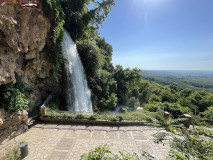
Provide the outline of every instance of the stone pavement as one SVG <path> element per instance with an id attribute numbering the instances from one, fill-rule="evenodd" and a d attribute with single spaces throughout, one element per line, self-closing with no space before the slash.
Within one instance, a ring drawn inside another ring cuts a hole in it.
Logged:
<path id="1" fill-rule="evenodd" d="M 76 125 L 49 124 L 41 124 L 36 125 L 29 129 L 29 131 L 21 135 L 20 135 L 3 146 L 0 146 L 0 149 L 6 149 L 8 146 L 21 141 L 24 140 L 28 142 L 29 154 L 24 160 L 79 160 L 81 155 L 84 153 L 88 153 L 89 151 L 102 144 L 106 144 L 110 145 L 112 152 L 117 154 L 120 151 L 125 153 L 130 152 L 134 152 L 141 156 L 141 152 L 145 151 L 153 155 L 156 160 L 164 160 L 168 159 L 167 155 L 169 150 L 169 145 L 155 144 L 153 140 L 154 138 L 152 135 L 157 132 L 164 132 L 166 131 L 157 129 L 147 126 L 98 126 Z M 143 157 L 139 157 L 142 159 L 147 159 Z"/>

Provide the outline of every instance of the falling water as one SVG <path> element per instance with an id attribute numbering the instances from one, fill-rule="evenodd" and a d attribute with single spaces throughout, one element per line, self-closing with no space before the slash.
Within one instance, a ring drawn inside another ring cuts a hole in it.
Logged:
<path id="1" fill-rule="evenodd" d="M 65 30 L 62 45 L 62 51 L 64 56 L 68 61 L 68 63 L 65 68 L 66 68 L 66 81 L 67 79 L 66 88 L 66 101 L 68 110 L 74 113 L 92 113 L 92 105 L 90 97 L 90 91 L 87 84 L 86 77 L 84 73 L 84 71 L 80 58 L 78 54 L 77 49 L 75 44 L 68 33 Z"/>

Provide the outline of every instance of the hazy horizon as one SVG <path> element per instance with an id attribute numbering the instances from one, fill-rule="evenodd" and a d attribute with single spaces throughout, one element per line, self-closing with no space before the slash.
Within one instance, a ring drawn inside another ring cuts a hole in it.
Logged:
<path id="1" fill-rule="evenodd" d="M 168 70 L 170 69 L 164 70 L 162 70 L 158 69 L 160 70 L 156 69 L 142 69 L 143 72 L 143 70 L 146 71 L 205 71 L 210 72 L 208 71 L 213 72 L 213 70 Z"/>

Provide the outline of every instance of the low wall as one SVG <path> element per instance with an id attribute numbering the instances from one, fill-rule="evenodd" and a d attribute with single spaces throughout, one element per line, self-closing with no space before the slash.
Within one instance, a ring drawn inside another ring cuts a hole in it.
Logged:
<path id="1" fill-rule="evenodd" d="M 126 120 L 118 121 L 101 120 L 96 120 L 80 119 L 74 119 L 63 117 L 48 117 L 46 114 L 46 109 L 45 107 L 41 107 L 40 114 L 40 119 L 41 121 L 57 123 L 66 123 L 83 124 L 89 124 L 93 125 L 91 124 L 102 125 L 146 125 L 150 123 L 147 121 L 124 121 Z"/>
<path id="2" fill-rule="evenodd" d="M 149 122 L 145 121 L 115 121 L 99 120 L 95 120 L 79 119 L 71 119 L 63 117 L 52 117 L 44 116 L 40 116 L 40 120 L 47 122 L 65 123 L 82 124 L 89 124 L 106 125 L 145 125 Z"/>
<path id="3" fill-rule="evenodd" d="M 147 121 L 125 121 L 127 120 L 117 121 L 101 120 L 97 120 L 79 119 L 74 119 L 63 117 L 50 117 L 46 115 L 46 109 L 45 107 L 41 107 L 40 114 L 40 119 L 41 121 L 57 123 L 66 123 L 83 124 L 91 124 L 102 125 L 151 125 L 151 122 Z M 191 124 L 191 116 L 187 114 L 184 114 L 183 117 L 183 124 L 185 128 L 189 128 L 189 127 Z M 168 119 L 170 118 L 170 114 L 169 112 L 165 112 L 164 115 L 165 119 L 169 120 Z"/>

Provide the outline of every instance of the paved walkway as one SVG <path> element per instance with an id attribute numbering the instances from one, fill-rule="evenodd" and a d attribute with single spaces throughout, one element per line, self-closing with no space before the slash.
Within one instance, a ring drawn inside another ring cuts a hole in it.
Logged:
<path id="1" fill-rule="evenodd" d="M 125 153 L 128 152 L 136 152 L 139 156 L 144 151 L 148 152 L 154 156 L 156 160 L 164 160 L 169 159 L 166 157 L 169 150 L 169 145 L 155 144 L 153 140 L 153 134 L 160 130 L 145 126 L 123 126 L 119 127 L 115 126 L 97 126 L 75 125 L 67 125 L 45 124 L 38 124 L 33 126 L 29 131 L 21 135 L 20 135 L 3 146 L 0 147 L 0 149 L 4 148 L 5 149 L 11 145 L 15 142 L 19 142 L 23 140 L 28 141 L 29 152 L 29 156 L 23 160 L 79 160 L 81 155 L 88 152 L 101 144 L 110 144 L 112 153 L 117 153 L 120 151 Z M 142 159 L 146 159 L 145 157 L 139 157 Z"/>

